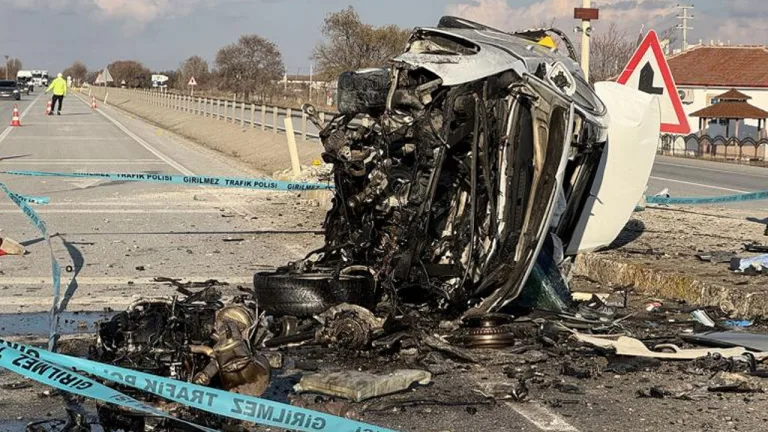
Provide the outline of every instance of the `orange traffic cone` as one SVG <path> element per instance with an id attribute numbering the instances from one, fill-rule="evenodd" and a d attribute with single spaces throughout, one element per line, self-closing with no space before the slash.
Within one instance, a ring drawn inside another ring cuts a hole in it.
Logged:
<path id="1" fill-rule="evenodd" d="M 93 97 L 92 98 L 92 109 L 97 109 L 97 105 L 95 96 Z"/>
<path id="2" fill-rule="evenodd" d="M 24 247 L 20 244 L 12 239 L 6 238 L 4 239 L 0 237 L 0 256 L 7 255 L 24 255 L 26 251 Z"/>
<path id="3" fill-rule="evenodd" d="M 51 113 L 52 109 L 52 101 L 49 100 L 47 103 L 47 105 L 46 109 L 45 114 L 48 115 Z"/>
<path id="4" fill-rule="evenodd" d="M 12 116 L 11 126 L 13 127 L 17 127 L 21 126 L 19 115 L 18 107 L 15 103 Z"/>

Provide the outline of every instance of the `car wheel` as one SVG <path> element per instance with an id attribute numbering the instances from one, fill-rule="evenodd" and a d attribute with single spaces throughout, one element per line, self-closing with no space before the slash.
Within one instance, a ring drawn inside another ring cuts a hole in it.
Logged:
<path id="1" fill-rule="evenodd" d="M 373 302 L 375 290 L 372 278 L 367 276 L 351 275 L 340 275 L 338 279 L 334 279 L 330 273 L 303 273 L 299 274 L 268 272 L 261 272 L 254 275 L 254 284 L 255 296 L 258 301 L 259 307 L 270 315 L 279 316 L 289 315 L 299 317 L 309 317 L 323 312 L 333 306 L 343 303 L 348 303 L 370 307 Z"/>

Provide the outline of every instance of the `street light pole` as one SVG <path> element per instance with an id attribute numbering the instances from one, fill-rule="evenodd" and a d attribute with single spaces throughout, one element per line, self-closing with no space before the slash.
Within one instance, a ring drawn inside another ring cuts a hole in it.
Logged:
<path id="1" fill-rule="evenodd" d="M 577 27 L 576 31 L 582 33 L 581 48 L 581 64 L 585 80 L 589 81 L 590 46 L 591 25 L 591 21 L 599 19 L 599 9 L 591 7 L 591 0 L 583 0 L 582 7 L 574 9 L 574 19 L 581 19 L 581 27 Z"/>

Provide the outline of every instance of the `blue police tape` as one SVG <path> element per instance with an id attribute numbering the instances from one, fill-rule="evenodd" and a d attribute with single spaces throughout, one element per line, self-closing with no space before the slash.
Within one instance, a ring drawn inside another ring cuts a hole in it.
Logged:
<path id="1" fill-rule="evenodd" d="M 768 190 L 748 193 L 727 195 L 711 197 L 675 197 L 653 196 L 649 196 L 645 199 L 648 204 L 681 205 L 692 205 L 715 204 L 760 200 L 768 199 Z"/>
<path id="2" fill-rule="evenodd" d="M 207 432 L 217 432 L 214 430 L 176 418 L 163 411 L 132 398 L 91 379 L 68 370 L 65 366 L 56 364 L 41 358 L 37 355 L 39 351 L 31 348 L 2 341 L 5 346 L 0 346 L 0 367 L 58 389 L 82 396 L 99 400 L 183 423 Z"/>
<path id="3" fill-rule="evenodd" d="M 4 183 L 0 182 L 0 187 L 13 202 L 20 208 L 30 221 L 38 230 L 42 235 L 48 246 L 50 254 L 52 270 L 53 298 L 48 346 L 50 350 L 54 350 L 57 337 L 58 327 L 59 322 L 58 317 L 58 308 L 60 296 L 60 277 L 61 271 L 60 266 L 55 257 L 46 224 L 38 215 L 27 203 L 48 203 L 50 199 L 41 197 L 30 197 L 17 194 L 8 189 Z"/>
<path id="4" fill-rule="evenodd" d="M 243 395 L 123 368 L 43 350 L 23 345 L 0 340 L 0 346 L 4 345 L 26 353 L 28 357 L 36 358 L 66 368 L 84 372 L 109 381 L 136 388 L 185 405 L 223 416 L 265 425 L 306 432 L 395 432 L 392 430 L 332 415 L 251 396 Z M 31 377 L 32 371 L 24 369 L 18 372 Z"/>
<path id="5" fill-rule="evenodd" d="M 332 184 L 290 182 L 271 179 L 253 179 L 230 177 L 200 176 L 173 175 L 167 174 L 127 173 L 67 173 L 32 171 L 0 171 L 3 174 L 40 177 L 99 178 L 115 181 L 130 181 L 175 184 L 211 186 L 226 188 L 239 188 L 261 190 L 298 191 L 321 190 L 330 190 L 335 188 Z"/>

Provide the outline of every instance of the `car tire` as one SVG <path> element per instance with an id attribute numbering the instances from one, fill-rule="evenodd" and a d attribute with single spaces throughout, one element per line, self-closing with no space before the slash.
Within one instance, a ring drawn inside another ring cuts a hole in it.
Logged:
<path id="1" fill-rule="evenodd" d="M 305 273 L 299 274 L 268 272 L 262 272 L 254 274 L 254 292 L 260 308 L 269 314 L 275 316 L 284 316 L 309 317 L 323 312 L 333 306 L 343 303 L 350 303 L 366 307 L 370 307 L 373 301 L 375 290 L 372 278 L 368 276 L 350 275 L 341 275 L 335 281 L 330 273 Z"/>

